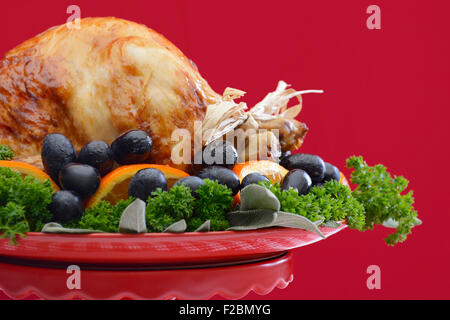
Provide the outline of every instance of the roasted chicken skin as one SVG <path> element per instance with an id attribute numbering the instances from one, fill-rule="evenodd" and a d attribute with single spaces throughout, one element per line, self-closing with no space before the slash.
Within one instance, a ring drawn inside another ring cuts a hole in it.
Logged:
<path id="1" fill-rule="evenodd" d="M 65 25 L 52 28 L 25 42 L 7 53 L 4 60 L 0 62 L 0 144 L 11 146 L 18 157 L 32 163 L 39 154 L 43 139 L 49 133 L 57 132 L 66 135 L 78 150 L 91 140 L 102 140 L 109 143 L 126 130 L 139 128 L 148 132 L 154 143 L 151 162 L 170 164 L 171 148 L 176 142 L 171 141 L 172 131 L 176 128 L 186 129 L 192 132 L 194 120 L 203 120 L 208 104 L 215 103 L 219 97 L 209 86 L 186 56 L 164 37 L 143 25 L 116 18 L 87 18 L 81 20 L 81 29 L 70 29 Z"/>
<path id="2" fill-rule="evenodd" d="M 152 137 L 154 145 L 150 162 L 170 165 L 189 171 L 191 164 L 171 162 L 172 149 L 179 143 L 171 139 L 174 129 L 185 129 L 194 137 L 194 122 L 203 122 L 203 128 L 218 130 L 219 134 L 215 139 L 235 128 L 246 127 L 257 129 L 280 129 L 280 141 L 270 139 L 271 158 L 277 158 L 281 152 L 300 147 L 308 127 L 294 119 L 301 110 L 301 91 L 297 92 L 281 80 L 276 91 L 268 94 L 266 98 L 254 108 L 257 112 L 248 111 L 245 102 L 236 103 L 232 100 L 243 96 L 243 91 L 227 88 L 223 96 L 214 92 L 201 76 L 193 63 L 178 49 L 161 35 L 143 25 L 121 19 L 109 18 L 82 18 L 79 29 L 63 25 L 52 28 L 25 42 L 8 52 L 0 63 L 0 144 L 12 147 L 18 159 L 41 167 L 40 150 L 46 134 L 58 132 L 65 135 L 71 140 L 77 150 L 92 140 L 101 140 L 110 143 L 123 132 L 133 129 L 145 130 Z M 300 104 L 287 110 L 287 102 L 297 96 Z M 192 138 L 191 155 L 195 152 Z"/>

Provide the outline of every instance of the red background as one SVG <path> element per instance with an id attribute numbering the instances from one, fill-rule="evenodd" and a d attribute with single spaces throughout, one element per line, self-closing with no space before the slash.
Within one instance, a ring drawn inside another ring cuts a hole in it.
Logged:
<path id="1" fill-rule="evenodd" d="M 221 92 L 228 86 L 248 91 L 245 101 L 252 105 L 275 88 L 278 80 L 284 80 L 297 89 L 325 89 L 325 95 L 305 95 L 301 118 L 311 129 L 301 151 L 321 155 L 324 159 L 343 168 L 347 157 L 354 154 L 363 155 L 369 164 L 384 163 L 394 174 L 407 176 L 416 197 L 416 207 L 424 224 L 416 228 L 406 242 L 393 248 L 387 247 L 382 239 L 391 231 L 380 227 L 364 233 L 347 230 L 325 241 L 295 250 L 295 281 L 283 290 L 277 289 L 267 296 L 251 294 L 247 298 L 288 299 L 409 299 L 450 298 L 448 271 L 450 267 L 449 238 L 446 231 L 449 211 L 444 201 L 448 198 L 449 114 L 449 63 L 450 49 L 448 15 L 450 6 L 448 1 L 368 1 L 362 0 L 332 1 L 234 1 L 186 1 L 52 1 L 10 1 L 3 3 L 0 14 L 1 54 L 51 26 L 64 23 L 67 18 L 66 9 L 69 4 L 79 4 L 82 16 L 115 16 L 143 23 L 162 33 L 197 64 L 202 74 L 216 91 Z M 376 3 L 381 9 L 381 30 L 368 30 L 366 26 L 366 7 Z M 381 290 L 367 290 L 367 267 L 374 264 L 381 267 Z"/>

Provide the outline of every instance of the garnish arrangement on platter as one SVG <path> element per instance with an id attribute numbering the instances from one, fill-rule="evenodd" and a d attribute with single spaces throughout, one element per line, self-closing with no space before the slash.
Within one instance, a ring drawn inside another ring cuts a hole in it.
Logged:
<path id="1" fill-rule="evenodd" d="M 20 239 L 30 231 L 59 234 L 122 233 L 158 233 L 209 232 L 231 230 L 237 232 L 274 227 L 297 228 L 323 236 L 321 227 L 336 228 L 344 224 L 362 231 L 381 225 L 397 229 L 385 239 L 389 246 L 404 241 L 414 226 L 421 223 L 414 208 L 412 192 L 404 194 L 409 182 L 403 177 L 392 177 L 383 165 L 370 166 L 360 157 L 352 156 L 347 159 L 347 167 L 354 170 L 348 180 L 356 186 L 352 191 L 347 180 L 337 167 L 324 161 L 320 156 L 294 152 L 300 148 L 309 129 L 297 119 L 302 107 L 302 94 L 322 92 L 318 90 L 296 91 L 281 80 L 276 89 L 250 109 L 244 102 L 234 102 L 243 97 L 244 91 L 229 88 L 221 95 L 214 92 L 200 75 L 195 65 L 164 37 L 143 25 L 115 18 L 82 18 L 80 30 L 70 30 L 64 25 L 53 28 L 23 43 L 7 53 L 0 67 L 0 237 L 9 239 L 10 244 L 20 246 Z M 287 107 L 292 98 L 298 99 L 298 105 Z"/>

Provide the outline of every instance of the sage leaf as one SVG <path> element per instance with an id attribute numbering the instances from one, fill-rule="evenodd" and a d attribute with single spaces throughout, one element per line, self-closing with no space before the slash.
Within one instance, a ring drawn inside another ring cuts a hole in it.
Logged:
<path id="1" fill-rule="evenodd" d="M 227 230 L 247 230 L 258 229 L 273 226 L 273 224 L 276 220 L 277 216 L 277 212 L 272 210 L 262 209 L 254 209 L 256 210 L 242 211 L 237 211 L 227 214 L 227 218 L 231 227 Z"/>
<path id="2" fill-rule="evenodd" d="M 143 233 L 147 232 L 146 221 L 145 219 L 146 203 L 140 199 L 136 199 L 126 208 L 122 214 L 119 225 L 119 233 Z"/>
<path id="3" fill-rule="evenodd" d="M 240 194 L 241 200 L 240 211 L 247 211 L 257 209 L 265 209 L 275 211 L 280 211 L 280 202 L 276 196 L 269 190 L 263 186 L 255 184 L 252 184 L 242 189 Z"/>
<path id="4" fill-rule="evenodd" d="M 211 223 L 210 220 L 208 220 L 206 221 L 195 230 L 194 232 L 208 232 L 210 231 L 210 227 Z"/>
<path id="5" fill-rule="evenodd" d="M 382 225 L 385 227 L 390 228 L 394 228 L 394 229 L 398 228 L 399 224 L 399 223 L 391 218 L 388 218 L 388 219 L 384 221 Z M 422 221 L 416 217 L 414 217 L 414 226 L 421 225 L 422 223 Z"/>
<path id="6" fill-rule="evenodd" d="M 104 233 L 103 231 L 87 229 L 66 228 L 64 227 L 60 224 L 54 222 L 50 222 L 50 223 L 45 224 L 42 229 L 41 232 L 45 233 L 66 234 L 81 234 L 100 233 Z"/>
<path id="7" fill-rule="evenodd" d="M 323 238 L 325 237 L 318 227 L 315 222 L 313 222 L 305 217 L 300 215 L 295 214 L 281 211 L 279 211 L 277 219 L 274 225 L 283 227 L 296 228 L 302 229 L 315 232 Z"/>
<path id="8" fill-rule="evenodd" d="M 163 232 L 172 233 L 182 233 L 186 231 L 187 227 L 186 221 L 183 219 L 179 221 L 174 223 L 165 229 Z"/>

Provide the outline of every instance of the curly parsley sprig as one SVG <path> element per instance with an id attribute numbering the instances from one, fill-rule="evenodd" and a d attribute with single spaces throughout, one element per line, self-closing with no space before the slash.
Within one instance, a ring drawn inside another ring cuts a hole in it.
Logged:
<path id="1" fill-rule="evenodd" d="M 350 228 L 359 230 L 363 230 L 365 223 L 365 208 L 352 194 L 351 189 L 335 180 L 332 180 L 327 182 L 321 187 L 316 186 L 311 189 L 310 194 L 314 196 L 319 205 L 322 214 L 325 218 L 325 222 L 330 221 L 339 221 L 346 220 Z"/>
<path id="2" fill-rule="evenodd" d="M 211 229 L 215 231 L 228 229 L 229 225 L 225 213 L 231 211 L 233 203 L 232 191 L 228 188 L 215 181 L 205 180 L 205 184 L 196 190 L 196 199 L 192 196 L 191 191 L 186 185 L 178 185 L 173 187 L 167 191 L 158 190 L 152 193 L 152 196 L 148 199 L 146 209 L 146 224 L 149 232 L 161 232 L 174 223 L 182 219 L 187 220 L 188 230 L 192 231 L 196 229 L 208 219 L 211 223 Z M 80 221 L 73 222 L 65 225 L 65 227 L 98 230 L 106 232 L 118 232 L 118 227 L 122 213 L 125 209 L 134 199 L 130 198 L 127 200 L 121 200 L 115 206 L 106 201 L 102 201 L 85 211 Z"/>
<path id="3" fill-rule="evenodd" d="M 392 177 L 387 171 L 386 167 L 382 165 L 368 166 L 361 156 L 351 156 L 347 161 L 347 166 L 354 170 L 351 175 L 350 181 L 358 186 L 353 190 L 353 196 L 364 205 L 366 213 L 366 220 L 363 230 L 372 229 L 374 225 L 382 224 L 389 219 L 396 221 L 398 225 L 396 232 L 388 236 L 385 240 L 387 244 L 392 246 L 400 242 L 405 241 L 412 228 L 416 223 L 417 213 L 413 206 L 414 202 L 413 192 L 411 191 L 405 194 L 402 194 L 408 186 L 409 181 L 401 176 Z"/>
<path id="4" fill-rule="evenodd" d="M 336 181 L 332 180 L 327 182 L 322 186 L 314 186 L 309 193 L 305 195 L 299 195 L 296 189 L 291 188 L 288 190 L 281 190 L 279 183 L 272 184 L 266 181 L 258 183 L 272 191 L 279 200 L 281 206 L 280 210 L 301 215 L 312 221 L 324 220 L 324 222 L 333 221 L 341 221 L 347 219 L 347 222 L 350 227 L 361 230 L 363 228 L 365 220 L 364 211 L 364 207 L 353 197 L 350 189 Z"/>
<path id="5" fill-rule="evenodd" d="M 151 194 L 153 195 L 147 200 L 146 219 L 147 228 L 149 232 L 161 232 L 163 231 L 172 224 L 182 219 L 187 219 L 191 217 L 193 212 L 195 198 L 191 194 L 191 190 L 184 185 L 178 185 L 173 187 L 168 191 L 163 191 L 159 189 Z"/>
<path id="6" fill-rule="evenodd" d="M 51 200 L 53 190 L 50 181 L 41 182 L 30 176 L 23 177 L 20 173 L 15 172 L 8 168 L 0 167 L 0 237 L 10 238 L 16 244 L 16 235 L 23 236 L 25 232 L 32 231 L 40 231 L 43 225 L 51 220 L 51 215 L 47 207 Z"/>
<path id="7" fill-rule="evenodd" d="M 10 245 L 14 244 L 17 245 L 17 240 L 18 236 L 25 237 L 25 233 L 29 231 L 30 229 L 29 225 L 26 219 L 24 208 L 13 202 L 9 202 L 4 206 L 0 208 L 0 238 L 5 238 L 10 239 Z"/>
<path id="8" fill-rule="evenodd" d="M 187 220 L 188 231 L 194 231 L 207 220 L 210 220 L 211 231 L 215 231 L 226 230 L 229 226 L 225 213 L 231 211 L 233 203 L 232 191 L 227 187 L 216 182 L 205 179 L 205 184 L 199 187 L 196 191 L 196 197 L 192 197 L 191 190 L 186 186 L 181 184 L 173 187 L 168 191 L 164 191 L 159 190 L 153 193 L 151 198 L 148 199 L 146 213 L 147 228 L 153 232 L 161 232 L 170 225 L 182 219 Z"/>
<path id="9" fill-rule="evenodd" d="M 227 187 L 227 186 L 220 184 L 216 181 L 212 181 L 208 179 L 205 179 L 205 184 L 201 186 L 196 190 L 197 198 L 194 204 L 194 213 L 192 218 L 188 222 L 188 230 L 192 231 L 198 228 L 201 224 L 207 220 L 210 220 L 211 231 L 219 231 L 229 229 L 229 224 L 225 214 L 232 210 L 234 199 L 233 201 L 232 190 Z"/>
<path id="10" fill-rule="evenodd" d="M 8 146 L 6 146 L 0 145 L 0 160 L 11 160 L 14 158 L 14 154 L 12 149 Z"/>
<path id="11" fill-rule="evenodd" d="M 97 230 L 114 233 L 118 232 L 120 220 L 123 212 L 129 204 L 130 205 L 134 200 L 133 196 L 128 199 L 119 201 L 114 205 L 107 201 L 101 201 L 92 207 L 87 209 L 84 213 L 79 221 L 72 222 L 63 226 L 69 228 L 75 228 Z"/>

